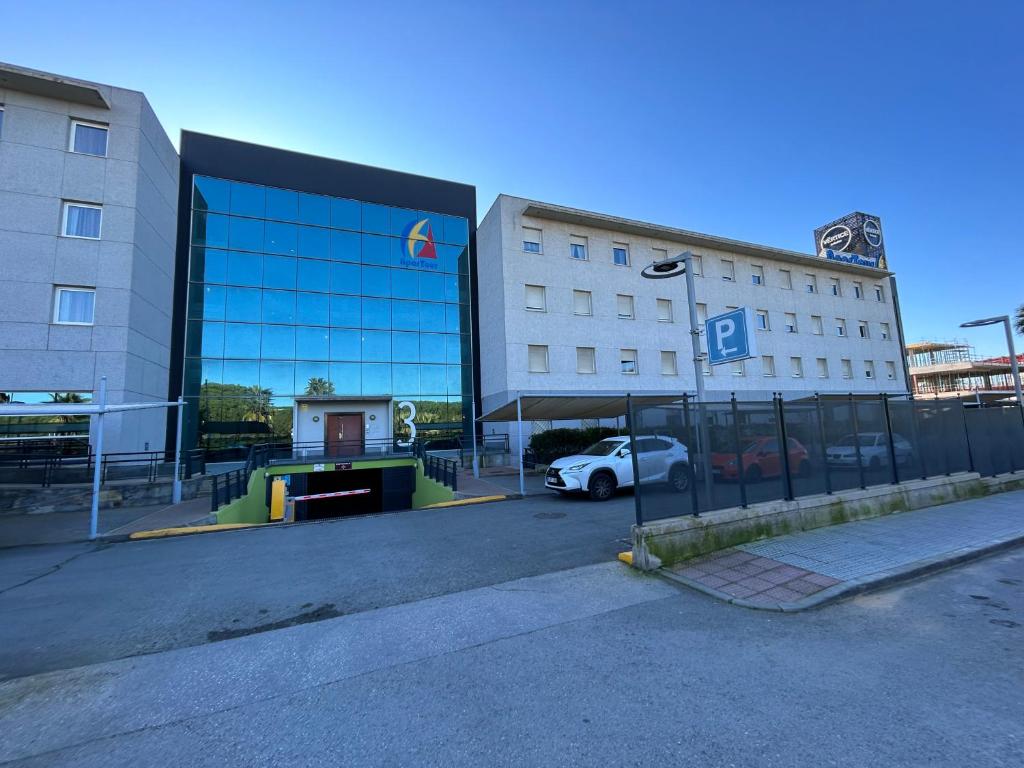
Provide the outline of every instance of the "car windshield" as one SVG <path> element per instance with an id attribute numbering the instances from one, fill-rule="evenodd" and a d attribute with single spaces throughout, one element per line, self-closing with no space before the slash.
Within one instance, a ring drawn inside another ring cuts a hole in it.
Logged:
<path id="1" fill-rule="evenodd" d="M 607 456 L 611 454 L 620 447 L 625 444 L 621 441 L 601 441 L 592 445 L 581 453 L 582 455 L 593 456 Z"/>
<path id="2" fill-rule="evenodd" d="M 875 436 L 870 434 L 866 435 L 854 435 L 850 434 L 845 436 L 835 444 L 839 447 L 854 447 L 858 438 L 861 447 L 873 446 L 875 441 Z"/>

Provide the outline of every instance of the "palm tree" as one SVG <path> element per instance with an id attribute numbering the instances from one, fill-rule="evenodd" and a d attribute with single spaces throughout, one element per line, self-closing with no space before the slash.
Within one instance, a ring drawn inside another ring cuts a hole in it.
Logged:
<path id="1" fill-rule="evenodd" d="M 1017 333 L 1024 336 L 1024 303 L 1017 308 L 1014 319 L 1014 323 Z"/>
<path id="2" fill-rule="evenodd" d="M 86 402 L 81 394 L 73 392 L 54 392 L 49 394 L 51 395 L 51 402 L 59 404 L 81 404 Z M 65 414 L 55 416 L 53 420 L 57 423 L 70 423 L 79 422 L 84 419 L 80 416 L 76 416 Z"/>
<path id="3" fill-rule="evenodd" d="M 308 382 L 305 392 L 306 395 L 315 396 L 326 396 L 333 395 L 335 391 L 333 383 L 326 379 L 321 377 L 311 377 Z"/>

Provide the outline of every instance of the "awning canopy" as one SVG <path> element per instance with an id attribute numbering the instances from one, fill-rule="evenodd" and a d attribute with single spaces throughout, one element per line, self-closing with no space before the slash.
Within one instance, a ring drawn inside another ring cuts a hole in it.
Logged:
<path id="1" fill-rule="evenodd" d="M 566 394 L 521 395 L 522 417 L 523 421 L 542 420 L 555 421 L 585 419 L 614 418 L 626 415 L 626 394 L 612 394 L 594 395 L 570 393 Z M 479 422 L 508 422 L 518 420 L 517 399 L 513 399 L 505 404 L 480 417 Z M 683 401 L 683 394 L 664 395 L 631 395 L 633 407 L 670 404 Z"/>

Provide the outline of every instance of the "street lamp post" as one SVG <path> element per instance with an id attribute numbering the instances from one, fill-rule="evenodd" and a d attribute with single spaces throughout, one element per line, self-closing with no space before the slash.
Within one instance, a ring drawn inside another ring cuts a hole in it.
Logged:
<path id="1" fill-rule="evenodd" d="M 1024 413 L 1024 400 L 1022 400 L 1022 391 L 1020 373 L 1012 335 L 1012 325 L 1008 315 L 1004 315 L 962 323 L 960 328 L 969 328 L 986 326 L 1002 323 L 1004 326 L 1009 354 L 1011 371 L 1014 384 L 1016 402 Z"/>

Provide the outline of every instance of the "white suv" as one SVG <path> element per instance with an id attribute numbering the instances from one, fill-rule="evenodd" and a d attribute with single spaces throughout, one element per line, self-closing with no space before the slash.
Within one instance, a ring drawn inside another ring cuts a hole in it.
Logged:
<path id="1" fill-rule="evenodd" d="M 633 486 L 634 482 L 633 459 L 631 453 L 631 440 L 627 437 L 610 437 L 596 443 L 580 454 L 558 459 L 551 463 L 545 477 L 545 486 L 560 493 L 585 492 L 594 500 L 604 501 L 612 497 L 617 488 Z M 641 482 L 668 482 L 676 491 L 683 492 L 689 488 L 691 477 L 687 447 L 672 437 L 646 436 L 636 438 L 637 458 Z"/>

